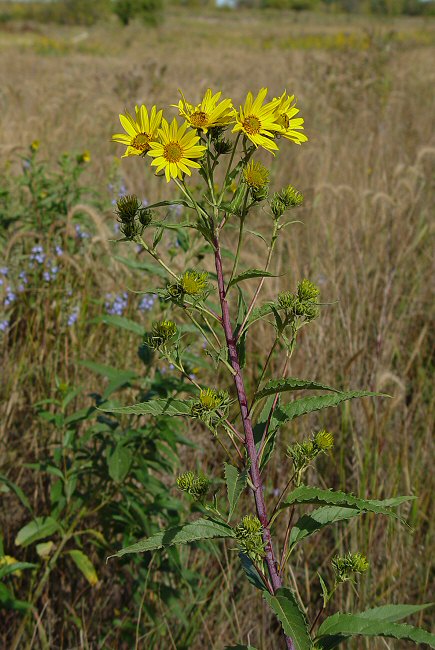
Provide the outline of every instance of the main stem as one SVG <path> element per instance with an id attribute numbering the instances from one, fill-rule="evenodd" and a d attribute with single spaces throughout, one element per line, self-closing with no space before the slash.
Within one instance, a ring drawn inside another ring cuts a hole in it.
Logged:
<path id="1" fill-rule="evenodd" d="M 239 362 L 234 333 L 232 328 L 225 288 L 219 238 L 214 236 L 215 262 L 222 315 L 222 322 L 229 354 L 230 362 L 235 372 L 234 379 L 242 418 L 245 437 L 245 445 L 250 461 L 250 473 L 258 517 L 262 525 L 263 531 L 263 540 L 265 544 L 265 557 L 274 593 L 283 585 L 278 572 L 276 560 L 273 548 L 263 491 L 263 484 L 260 472 L 256 450 L 252 423 L 249 414 L 247 397 Z M 287 650 L 294 650 L 293 640 L 285 635 Z"/>

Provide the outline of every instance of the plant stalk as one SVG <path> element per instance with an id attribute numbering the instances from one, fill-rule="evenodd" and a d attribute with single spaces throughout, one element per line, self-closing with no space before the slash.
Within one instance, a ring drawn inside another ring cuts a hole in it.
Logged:
<path id="1" fill-rule="evenodd" d="M 222 260 L 218 236 L 214 236 L 215 262 L 222 315 L 222 322 L 229 354 L 230 362 L 235 372 L 234 379 L 242 418 L 245 437 L 245 447 L 250 460 L 250 473 L 258 517 L 263 527 L 263 540 L 265 544 L 265 558 L 274 593 L 283 585 L 278 572 L 276 560 L 273 548 L 263 491 L 263 483 L 259 468 L 252 424 L 249 414 L 247 397 L 240 366 L 236 346 L 236 342 L 230 319 L 229 306 L 227 301 L 223 273 Z M 293 640 L 285 635 L 287 650 L 294 650 Z"/>

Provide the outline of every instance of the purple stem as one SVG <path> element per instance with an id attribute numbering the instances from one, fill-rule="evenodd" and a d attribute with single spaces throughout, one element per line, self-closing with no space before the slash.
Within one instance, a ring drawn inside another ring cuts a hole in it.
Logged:
<path id="1" fill-rule="evenodd" d="M 219 241 L 216 236 L 214 240 L 215 256 L 215 262 L 222 315 L 222 323 L 225 335 L 231 365 L 236 373 L 234 378 L 242 419 L 245 436 L 245 445 L 250 461 L 250 473 L 258 517 L 262 525 L 263 531 L 263 540 L 265 544 L 265 557 L 274 593 L 283 585 L 278 572 L 271 536 L 263 491 L 263 484 L 259 467 L 252 424 L 249 414 L 248 403 L 236 347 L 236 339 L 232 328 L 224 283 L 222 263 Z M 295 650 L 293 640 L 285 635 L 287 650 Z"/>

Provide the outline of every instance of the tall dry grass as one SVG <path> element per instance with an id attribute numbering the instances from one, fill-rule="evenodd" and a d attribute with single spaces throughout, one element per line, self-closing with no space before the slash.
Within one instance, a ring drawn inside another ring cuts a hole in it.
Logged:
<path id="1" fill-rule="evenodd" d="M 351 609 L 387 602 L 429 602 L 435 538 L 431 510 L 433 486 L 433 235 L 435 150 L 433 89 L 434 85 L 435 24 L 414 20 L 374 23 L 361 19 L 333 24 L 329 18 L 301 17 L 278 13 L 204 13 L 173 10 L 155 32 L 135 23 L 125 30 L 112 23 L 88 29 L 7 26 L 0 44 L 0 97 L 1 159 L 4 163 L 37 138 L 48 159 L 65 150 L 90 149 L 95 185 L 103 189 L 114 158 L 122 152 L 109 139 L 118 128 L 116 114 L 141 102 L 165 106 L 174 102 L 179 86 L 188 98 L 196 99 L 209 86 L 242 101 L 246 91 L 266 85 L 275 96 L 284 87 L 296 94 L 311 142 L 301 148 L 290 146 L 276 159 L 261 155 L 272 167 L 274 187 L 290 182 L 303 192 L 307 200 L 297 216 L 304 224 L 294 224 L 280 244 L 276 268 L 281 277 L 267 282 L 262 297 L 270 297 L 306 276 L 319 284 L 325 304 L 320 320 L 303 336 L 291 364 L 290 375 L 320 379 L 343 388 L 368 388 L 389 393 L 393 398 L 353 404 L 283 433 L 281 444 L 319 424 L 330 426 L 338 434 L 337 455 L 323 465 L 325 484 L 383 498 L 400 492 L 420 496 L 410 515 L 414 531 L 372 517 L 321 539 L 329 554 L 346 549 L 367 551 L 371 561 L 370 576 L 359 584 L 359 601 L 352 590 L 343 590 L 343 606 Z M 38 366 L 30 375 L 23 367 L 28 350 L 10 350 L 4 355 L 3 373 L 8 380 L 2 446 L 14 459 L 25 460 L 25 451 L 11 431 L 18 418 L 27 417 L 19 394 L 25 390 L 27 404 L 42 399 L 50 381 L 50 372 L 39 382 L 44 364 L 54 371 L 50 346 L 39 349 Z M 220 605 L 193 648 L 222 647 L 231 620 L 231 635 L 243 637 L 252 629 L 251 642 L 263 649 L 275 647 L 266 629 L 245 615 L 255 607 L 260 621 L 264 614 L 255 593 L 242 601 L 227 590 L 218 597 Z M 153 201 L 167 194 L 166 183 L 157 183 L 142 161 L 127 159 L 121 165 L 128 189 Z M 320 569 L 318 545 L 307 545 L 290 572 L 289 581 L 314 598 L 319 590 L 311 568 Z M 118 351 L 97 337 L 79 344 L 81 357 L 114 364 Z M 256 239 L 245 246 L 246 265 L 259 265 L 263 251 Z M 248 344 L 255 355 L 262 351 L 271 335 L 266 326 Z M 125 289 L 125 276 L 111 272 L 105 275 L 105 288 Z M 283 484 L 286 468 L 275 466 L 270 488 Z M 259 210 L 254 227 L 268 231 L 267 215 Z M 304 38 L 320 37 L 317 47 L 304 48 Z M 123 364 L 135 363 L 135 352 L 123 353 Z M 36 331 L 28 340 L 29 351 L 38 344 Z M 340 35 L 355 34 L 354 48 Z M 394 647 L 383 644 L 357 645 L 351 647 Z M 335 41 L 321 41 L 324 35 L 339 35 Z M 77 374 L 74 358 L 68 358 L 68 366 Z M 98 255 L 90 265 L 99 274 Z M 238 617 L 234 617 L 233 600 L 238 600 Z M 210 463 L 206 445 L 202 462 Z M 230 557 L 227 571 L 235 571 Z"/>

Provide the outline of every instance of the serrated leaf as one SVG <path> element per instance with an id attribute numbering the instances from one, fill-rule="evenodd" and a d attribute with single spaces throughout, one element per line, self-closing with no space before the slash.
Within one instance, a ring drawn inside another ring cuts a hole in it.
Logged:
<path id="1" fill-rule="evenodd" d="M 275 597 L 266 591 L 263 596 L 281 623 L 285 634 L 293 640 L 295 650 L 311 650 L 312 645 L 305 616 L 300 609 L 293 592 L 287 588 L 282 588 L 277 590 Z"/>
<path id="2" fill-rule="evenodd" d="M 254 396 L 254 400 L 256 401 L 270 395 L 274 395 L 278 393 L 299 390 L 325 390 L 340 394 L 343 392 L 327 385 L 311 380 L 306 380 L 290 377 L 285 379 L 275 380 L 271 380 Z"/>
<path id="3" fill-rule="evenodd" d="M 334 505 L 343 507 L 356 509 L 363 512 L 373 512 L 379 514 L 383 514 L 404 521 L 390 507 L 386 507 L 380 502 L 376 500 L 367 500 L 339 491 L 327 490 L 316 487 L 302 485 L 297 488 L 288 494 L 280 509 L 286 508 L 295 503 L 322 503 L 328 505 Z M 406 498 L 411 501 L 417 497 L 410 496 Z"/>
<path id="4" fill-rule="evenodd" d="M 122 549 L 110 557 L 120 557 L 126 554 L 133 553 L 138 553 L 160 549 L 179 544 L 185 544 L 206 539 L 234 537 L 234 532 L 230 527 L 224 524 L 202 518 L 191 522 L 161 531 L 149 537 Z"/>
<path id="5" fill-rule="evenodd" d="M 191 400 L 179 400 L 171 398 L 167 399 L 161 399 L 159 398 L 136 404 L 129 406 L 120 407 L 108 406 L 103 405 L 98 409 L 107 412 L 119 414 L 134 414 L 139 415 L 146 414 L 154 416 L 164 415 L 165 416 L 178 416 L 189 415 L 190 413 Z"/>
<path id="6" fill-rule="evenodd" d="M 228 289 L 236 284 L 245 280 L 256 278 L 267 277 L 277 277 L 277 276 L 267 271 L 262 270 L 258 269 L 249 269 L 234 277 L 228 285 Z"/>
<path id="7" fill-rule="evenodd" d="M 122 483 L 128 474 L 132 463 L 133 457 L 132 453 L 129 448 L 120 442 L 116 446 L 111 454 L 107 457 L 107 464 L 110 477 L 117 483 Z"/>
<path id="8" fill-rule="evenodd" d="M 25 547 L 36 541 L 50 536 L 60 528 L 59 524 L 53 517 L 47 516 L 49 517 L 37 517 L 19 530 L 15 539 L 15 545 Z"/>
<path id="9" fill-rule="evenodd" d="M 428 645 L 432 648 L 435 648 L 435 635 L 422 629 L 407 624 L 390 622 L 380 619 L 375 620 L 360 614 L 347 614 L 337 613 L 327 618 L 321 625 L 318 631 L 319 640 L 318 644 L 322 648 L 332 648 L 337 646 L 345 637 L 357 635 L 370 637 L 375 636 L 407 640 Z M 340 637 L 335 641 L 335 645 L 326 644 L 328 637 L 336 637 Z"/>
<path id="10" fill-rule="evenodd" d="M 324 506 L 308 514 L 304 515 L 296 522 L 291 531 L 289 542 L 291 546 L 312 535 L 324 527 L 339 521 L 350 519 L 361 514 L 362 510 L 332 506 Z"/>
<path id="11" fill-rule="evenodd" d="M 266 587 L 261 578 L 257 570 L 251 560 L 245 553 L 239 552 L 239 557 L 242 567 L 249 582 L 258 589 L 262 591 L 267 591 Z"/>
<path id="12" fill-rule="evenodd" d="M 247 472 L 245 470 L 239 473 L 238 469 L 227 463 L 224 463 L 224 471 L 227 489 L 228 499 L 230 508 L 229 511 L 228 521 L 230 520 L 234 511 L 240 496 L 246 486 L 247 480 Z"/>
<path id="13" fill-rule="evenodd" d="M 280 420 L 281 424 L 292 420 L 297 417 L 316 411 L 331 407 L 335 407 L 345 401 L 356 398 L 381 396 L 386 397 L 388 395 L 366 391 L 351 391 L 349 392 L 341 392 L 333 395 L 311 396 L 296 400 L 287 405 L 281 406 L 279 410 L 275 413 L 275 417 Z"/>
<path id="14" fill-rule="evenodd" d="M 144 333 L 144 327 L 140 324 L 132 320 L 122 316 L 106 314 L 95 318 L 90 321 L 92 323 L 102 323 L 115 326 L 115 327 L 129 331 L 130 331 L 142 337 Z"/>
<path id="15" fill-rule="evenodd" d="M 93 564 L 87 555 L 77 548 L 72 550 L 68 551 L 68 553 L 78 568 L 92 587 L 98 583 L 98 577 L 95 569 Z"/>
<path id="16" fill-rule="evenodd" d="M 358 613 L 358 616 L 373 620 L 381 620 L 389 622 L 395 622 L 423 610 L 434 606 L 434 603 L 428 603 L 417 605 L 403 604 L 391 604 L 375 607 Z"/>

